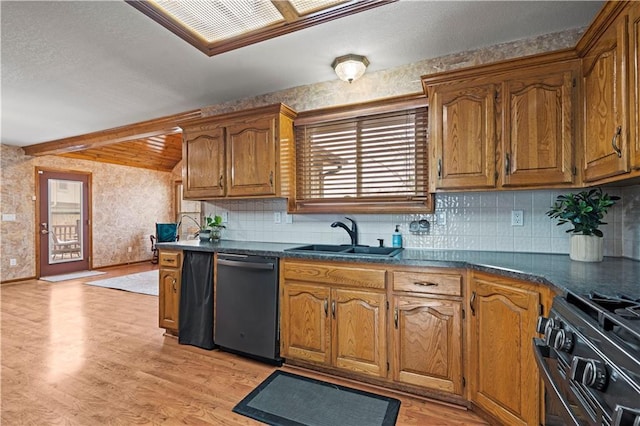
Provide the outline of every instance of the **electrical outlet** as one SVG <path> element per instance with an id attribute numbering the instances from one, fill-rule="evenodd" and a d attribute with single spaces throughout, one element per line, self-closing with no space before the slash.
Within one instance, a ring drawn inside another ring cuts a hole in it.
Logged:
<path id="1" fill-rule="evenodd" d="M 229 217 L 229 213 L 227 212 L 222 212 L 221 215 L 223 224 L 224 223 L 228 223 Z"/>
<path id="2" fill-rule="evenodd" d="M 511 225 L 514 226 L 524 226 L 524 218 L 523 211 L 521 210 L 513 210 L 511 216 Z"/>
<path id="3" fill-rule="evenodd" d="M 15 258 L 11 258 L 13 259 L 10 259 L 10 266 L 17 266 L 17 260 Z"/>
<path id="4" fill-rule="evenodd" d="M 131 253 L 132 251 L 132 247 L 128 247 L 127 250 L 128 253 Z"/>
<path id="5" fill-rule="evenodd" d="M 274 212 L 274 223 L 278 224 L 281 223 L 281 212 Z"/>
<path id="6" fill-rule="evenodd" d="M 436 212 L 436 224 L 439 225 L 445 225 L 446 223 L 446 212 L 444 211 L 440 211 Z"/>
<path id="7" fill-rule="evenodd" d="M 285 223 L 290 224 L 294 223 L 293 222 L 293 217 L 292 215 L 285 212 L 284 215 L 285 219 Z"/>

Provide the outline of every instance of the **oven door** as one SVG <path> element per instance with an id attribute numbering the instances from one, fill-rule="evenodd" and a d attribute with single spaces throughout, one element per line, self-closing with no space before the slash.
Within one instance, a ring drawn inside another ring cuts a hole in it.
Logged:
<path id="1" fill-rule="evenodd" d="M 581 426 L 594 424 L 594 422 L 582 407 L 575 395 L 568 387 L 569 380 L 566 378 L 569 373 L 569 366 L 563 360 L 559 360 L 554 349 L 549 347 L 542 339 L 535 338 L 533 341 L 533 347 L 536 361 L 545 386 L 545 425 L 549 426 L 570 425 Z"/>

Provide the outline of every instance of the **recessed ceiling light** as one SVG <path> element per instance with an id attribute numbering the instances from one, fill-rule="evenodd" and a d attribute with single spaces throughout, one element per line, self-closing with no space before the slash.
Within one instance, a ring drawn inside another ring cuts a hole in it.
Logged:
<path id="1" fill-rule="evenodd" d="M 210 56 L 242 47 L 345 16 L 395 2 L 398 0 L 223 0 L 205 1 L 183 0 L 126 0 L 126 2 Z"/>

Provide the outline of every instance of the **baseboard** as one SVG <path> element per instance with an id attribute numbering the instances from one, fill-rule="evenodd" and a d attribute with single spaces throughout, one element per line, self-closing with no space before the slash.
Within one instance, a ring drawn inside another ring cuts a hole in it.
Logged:
<path id="1" fill-rule="evenodd" d="M 30 277 L 18 278 L 4 281 L 0 282 L 0 285 L 11 284 L 24 281 L 32 280 L 36 280 L 36 276 L 32 276 Z"/>

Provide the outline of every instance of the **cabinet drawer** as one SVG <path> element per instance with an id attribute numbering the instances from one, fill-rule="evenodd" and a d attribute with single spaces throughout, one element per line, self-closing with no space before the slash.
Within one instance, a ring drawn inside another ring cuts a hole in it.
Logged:
<path id="1" fill-rule="evenodd" d="M 460 296 L 461 294 L 462 276 L 455 274 L 442 274 L 414 272 L 403 272 L 397 271 L 393 273 L 393 291 L 399 291 Z"/>
<path id="2" fill-rule="evenodd" d="M 181 252 L 166 252 L 160 251 L 159 256 L 159 266 L 171 267 L 180 268 L 180 260 Z"/>
<path id="3" fill-rule="evenodd" d="M 351 287 L 369 288 L 378 289 L 385 289 L 385 279 L 386 271 L 377 269 L 369 269 L 358 267 L 351 267 L 328 264 L 322 264 L 291 262 L 286 262 L 284 268 L 284 278 L 289 280 L 341 285 Z"/>

